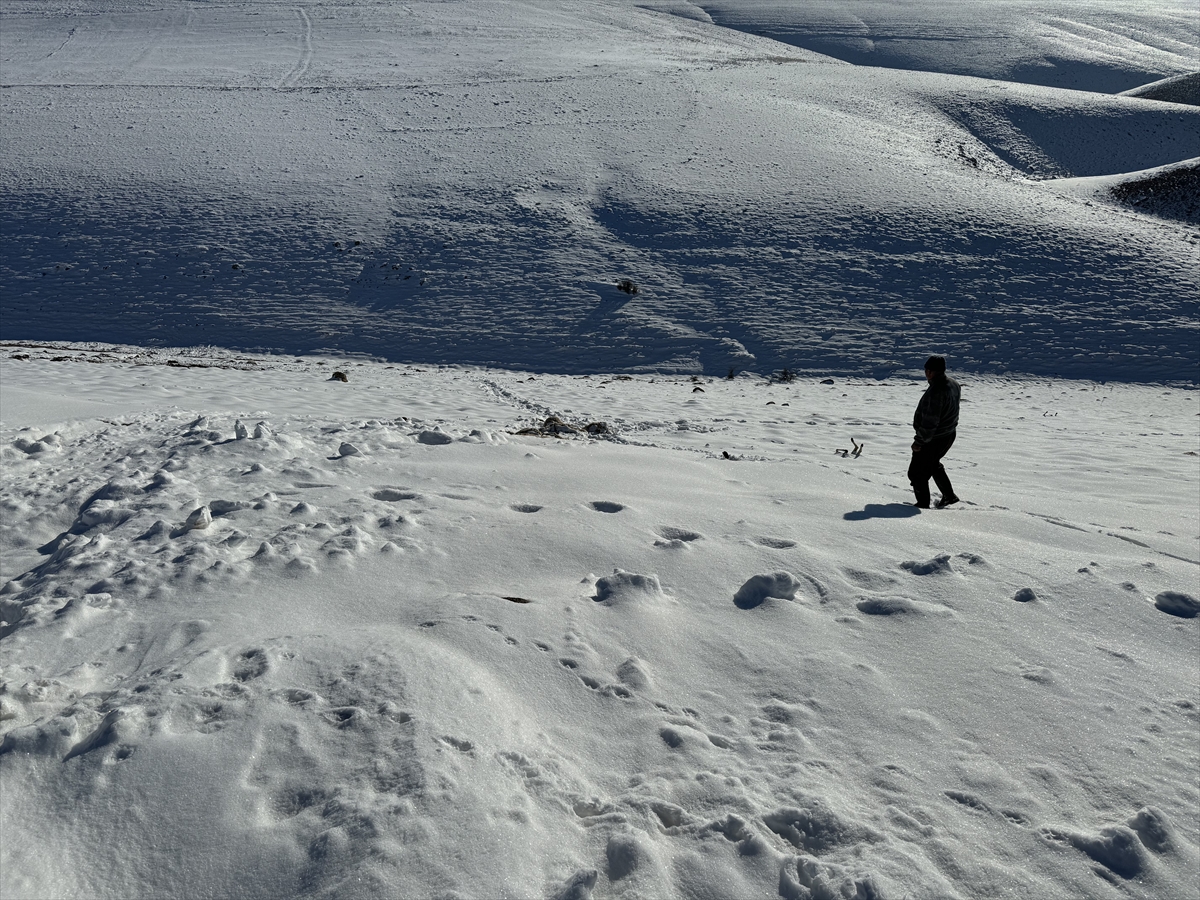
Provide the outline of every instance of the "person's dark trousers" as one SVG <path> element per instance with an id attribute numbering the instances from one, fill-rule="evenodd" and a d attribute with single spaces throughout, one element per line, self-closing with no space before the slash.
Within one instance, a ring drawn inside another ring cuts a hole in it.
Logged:
<path id="1" fill-rule="evenodd" d="M 941 459 L 945 456 L 955 441 L 956 432 L 923 444 L 920 450 L 914 450 L 908 473 L 908 477 L 915 493 L 918 505 L 927 507 L 930 503 L 929 480 L 931 476 L 944 497 L 953 497 L 954 493 L 950 480 L 941 463 Z"/>

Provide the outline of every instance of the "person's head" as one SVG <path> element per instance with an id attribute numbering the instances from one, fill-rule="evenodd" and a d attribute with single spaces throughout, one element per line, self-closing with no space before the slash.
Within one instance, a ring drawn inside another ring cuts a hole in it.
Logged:
<path id="1" fill-rule="evenodd" d="M 927 380 L 931 381 L 945 376 L 946 366 L 946 361 L 944 357 L 940 356 L 931 356 L 926 360 L 924 368 Z"/>

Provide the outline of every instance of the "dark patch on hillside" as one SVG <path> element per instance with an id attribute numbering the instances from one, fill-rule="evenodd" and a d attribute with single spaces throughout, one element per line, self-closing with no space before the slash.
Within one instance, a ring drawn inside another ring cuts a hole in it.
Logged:
<path id="1" fill-rule="evenodd" d="M 1200 164 L 1190 163 L 1147 177 L 1123 183 L 1111 189 L 1111 193 L 1114 198 L 1141 211 L 1164 218 L 1200 225 Z"/>
<path id="2" fill-rule="evenodd" d="M 1196 106 L 1200 106 L 1200 72 L 1196 72 L 1164 79 L 1123 92 L 1125 96 Z"/>

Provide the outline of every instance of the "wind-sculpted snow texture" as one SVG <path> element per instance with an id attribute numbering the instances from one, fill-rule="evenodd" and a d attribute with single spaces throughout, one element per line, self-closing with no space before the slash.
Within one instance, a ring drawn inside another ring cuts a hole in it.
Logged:
<path id="1" fill-rule="evenodd" d="M 953 3 L 577 0 L 339 3 L 5 0 L 0 18 L 0 898 L 628 898 L 838 900 L 1079 897 L 1192 900 L 1200 869 L 1199 325 L 1195 9 L 1173 2 L 1011 0 Z M 923 358 L 943 351 L 964 387 L 960 435 L 946 462 L 962 500 L 946 510 L 915 509 L 905 477 Z"/>
<path id="2" fill-rule="evenodd" d="M 489 365 L 556 372 L 745 370 L 888 374 L 939 348 L 962 370 L 1141 381 L 1198 379 L 1197 229 L 1171 197 L 1126 208 L 1108 193 L 1052 190 L 1056 179 L 1115 176 L 1176 164 L 1196 154 L 1200 108 L 1116 93 L 1192 70 L 1199 50 L 1186 8 L 1104 3 L 907 4 L 627 3 L 197 4 L 53 5 L 13 0 L 1 12 L 3 154 L 0 170 L 0 336 L 11 339 L 63 339 L 363 353 L 395 361 Z M 623 277 L 638 284 L 636 296 L 614 288 Z"/>
<path id="3" fill-rule="evenodd" d="M 5 898 L 102 897 L 964 898 L 986 896 L 1187 898 L 1200 860 L 1196 778 L 1200 715 L 1195 393 L 1172 388 L 1023 379 L 964 378 L 963 434 L 947 460 L 963 502 L 944 512 L 902 506 L 915 381 L 552 375 L 93 346 L 6 346 L 0 354 L 0 892 Z M 554 415 L 563 423 L 605 422 L 606 430 L 520 433 Z M 866 449 L 856 457 L 837 454 L 852 438 Z"/>

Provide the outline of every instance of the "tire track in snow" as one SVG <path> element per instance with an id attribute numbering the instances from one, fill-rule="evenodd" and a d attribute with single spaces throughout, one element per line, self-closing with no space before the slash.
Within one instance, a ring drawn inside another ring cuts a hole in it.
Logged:
<path id="1" fill-rule="evenodd" d="M 301 49 L 300 58 L 295 66 L 284 76 L 279 85 L 280 89 L 293 88 L 307 72 L 311 62 L 313 53 L 312 46 L 312 28 L 311 21 L 304 8 L 298 6 L 295 10 L 302 26 Z"/>

